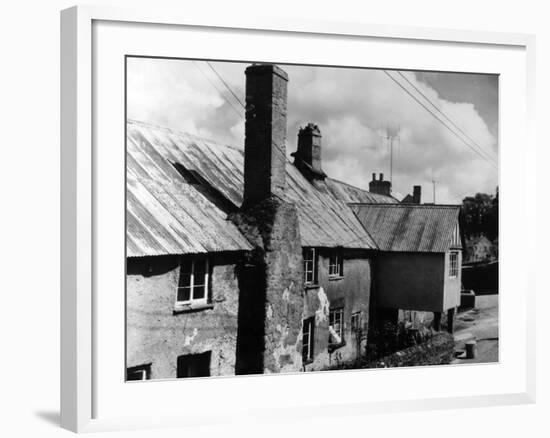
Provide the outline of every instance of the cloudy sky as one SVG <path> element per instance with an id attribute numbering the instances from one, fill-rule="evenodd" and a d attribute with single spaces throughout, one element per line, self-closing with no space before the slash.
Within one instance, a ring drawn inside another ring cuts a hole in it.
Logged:
<path id="1" fill-rule="evenodd" d="M 393 136 L 393 194 L 399 199 L 412 191 L 412 185 L 422 185 L 423 202 L 433 202 L 433 178 L 436 182 L 436 202 L 441 203 L 460 203 L 464 197 L 479 192 L 494 193 L 499 180 L 496 167 L 498 144 L 498 79 L 495 75 L 394 71 L 388 73 L 468 143 L 469 147 L 409 95 L 382 70 L 355 69 L 280 65 L 289 74 L 287 153 L 295 151 L 298 128 L 311 121 L 318 125 L 322 134 L 323 169 L 331 177 L 367 189 L 373 172 L 384 173 L 386 180 L 390 175 L 390 142 L 387 136 Z M 244 102 L 246 63 L 211 62 L 212 69 L 205 61 L 129 58 L 127 69 L 127 112 L 128 118 L 184 131 L 235 146 L 244 146 L 244 110 L 238 101 Z M 418 92 L 426 96 L 430 104 Z"/>

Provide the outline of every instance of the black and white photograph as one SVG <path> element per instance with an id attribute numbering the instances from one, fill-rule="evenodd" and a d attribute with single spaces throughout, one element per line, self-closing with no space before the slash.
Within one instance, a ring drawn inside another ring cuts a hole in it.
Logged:
<path id="1" fill-rule="evenodd" d="M 126 56 L 126 88 L 126 381 L 203 377 L 494 363 L 499 361 L 499 76 L 494 74 L 425 71 L 272 63 Z"/>

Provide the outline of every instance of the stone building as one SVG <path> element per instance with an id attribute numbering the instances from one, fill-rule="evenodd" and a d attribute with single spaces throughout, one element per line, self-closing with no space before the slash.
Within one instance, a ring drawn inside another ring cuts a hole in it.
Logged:
<path id="1" fill-rule="evenodd" d="M 380 282 L 379 245 L 357 210 L 370 207 L 399 205 L 382 177 L 376 182 L 380 190 L 363 190 L 330 178 L 322 169 L 322 138 L 320 128 L 308 122 L 297 134 L 297 144 L 292 163 L 286 155 L 287 74 L 275 65 L 252 65 L 246 69 L 246 114 L 244 147 L 224 145 L 184 133 L 135 121 L 127 121 L 127 380 L 321 370 L 343 363 L 354 362 L 365 353 L 374 284 Z"/>

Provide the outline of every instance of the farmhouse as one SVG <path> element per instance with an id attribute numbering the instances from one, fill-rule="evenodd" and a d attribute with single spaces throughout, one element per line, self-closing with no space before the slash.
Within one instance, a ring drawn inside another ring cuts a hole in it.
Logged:
<path id="1" fill-rule="evenodd" d="M 382 176 L 368 192 L 328 177 L 322 169 L 321 130 L 309 122 L 297 134 L 297 146 L 291 163 L 286 154 L 287 74 L 275 65 L 252 65 L 246 69 L 246 112 L 244 149 L 136 121 L 127 120 L 127 356 L 127 380 L 320 370 L 360 359 L 366 349 L 372 301 L 379 308 L 428 310 L 436 313 L 457 305 L 453 289 L 460 280 L 443 278 L 450 266 L 459 267 L 452 242 L 446 240 L 448 224 L 432 232 L 435 245 L 425 247 L 415 240 L 417 222 L 400 219 L 400 225 L 384 230 L 385 219 L 376 220 L 377 215 L 403 208 L 393 196 Z M 425 266 L 437 271 L 438 284 L 426 291 L 426 279 L 406 279 L 412 270 Z M 396 250 L 381 237 L 385 233 L 415 242 L 417 255 L 410 257 L 410 251 Z M 436 211 L 423 206 L 414 206 L 424 212 Z M 454 215 L 457 209 L 441 207 Z M 405 283 L 416 286 L 403 289 Z M 407 237 L 412 228 L 414 237 Z"/>

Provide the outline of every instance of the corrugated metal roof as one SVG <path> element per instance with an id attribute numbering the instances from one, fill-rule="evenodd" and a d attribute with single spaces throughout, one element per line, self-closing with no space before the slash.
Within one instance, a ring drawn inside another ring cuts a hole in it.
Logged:
<path id="1" fill-rule="evenodd" d="M 330 191 L 336 198 L 347 203 L 371 203 L 375 204 L 382 203 L 398 203 L 398 200 L 391 196 L 387 196 L 374 193 L 368 191 L 331 178 L 326 178 L 325 180 Z"/>
<path id="2" fill-rule="evenodd" d="M 128 196 L 128 204 L 138 201 L 144 207 L 151 205 L 150 209 L 162 216 L 157 206 L 158 199 L 152 199 L 131 186 L 140 183 L 145 176 L 149 184 L 160 190 L 175 176 L 181 185 L 186 183 L 172 165 L 177 163 L 190 171 L 195 171 L 236 207 L 240 207 L 242 201 L 244 174 L 244 149 L 225 145 L 173 130 L 128 120 L 127 126 L 128 148 L 128 166 L 138 167 L 131 172 L 144 171 L 146 175 L 136 175 L 135 182 L 128 178 L 128 188 L 141 196 L 137 199 Z M 302 246 L 361 248 L 369 249 L 376 248 L 374 241 L 365 230 L 345 201 L 336 199 L 326 187 L 319 187 L 311 185 L 289 161 L 287 167 L 287 200 L 296 204 L 299 217 Z M 132 223 L 133 228 L 128 229 L 129 255 L 135 241 L 153 248 L 152 240 L 156 242 L 155 249 L 160 250 L 160 242 L 167 238 L 151 229 L 147 234 Z M 225 224 L 209 223 L 205 231 L 209 233 L 220 232 L 215 227 L 228 227 L 230 240 L 236 240 L 235 234 L 244 239 L 229 222 L 225 221 L 225 214 L 211 203 L 206 209 L 206 197 L 201 197 L 201 209 L 203 214 L 213 214 Z M 195 239 L 195 233 L 201 231 L 183 224 L 176 237 L 183 241 Z M 187 192 L 179 192 L 180 202 L 186 214 L 191 214 L 196 207 L 191 199 L 187 199 Z M 164 229 L 174 224 L 159 216 L 154 224 Z M 195 245 L 185 243 L 194 252 L 201 247 L 211 251 L 215 250 L 194 241 Z M 218 246 L 241 245 L 242 239 L 235 243 L 227 241 L 218 242 Z M 148 218 L 151 213 L 140 211 L 138 213 Z M 162 195 L 152 190 L 154 198 Z M 194 189 L 193 196 L 201 195 Z M 173 210 L 169 216 L 178 216 Z M 158 176 L 159 166 L 163 169 Z M 131 163 L 131 159 L 136 160 L 136 164 Z M 188 192 L 193 188 L 187 185 Z M 173 245 L 168 250 L 172 251 Z"/>
<path id="3" fill-rule="evenodd" d="M 458 223 L 459 206 L 436 205 L 414 205 L 392 204 L 381 205 L 365 204 L 350 204 L 356 215 L 375 240 L 380 250 L 400 252 L 444 252 L 448 250 L 451 244 L 453 233 Z"/>
<path id="4" fill-rule="evenodd" d="M 243 250 L 250 250 L 251 246 L 234 224 L 227 220 L 227 215 L 202 194 L 191 184 L 185 181 L 163 154 L 130 125 L 128 125 L 127 148 L 127 257 Z"/>

